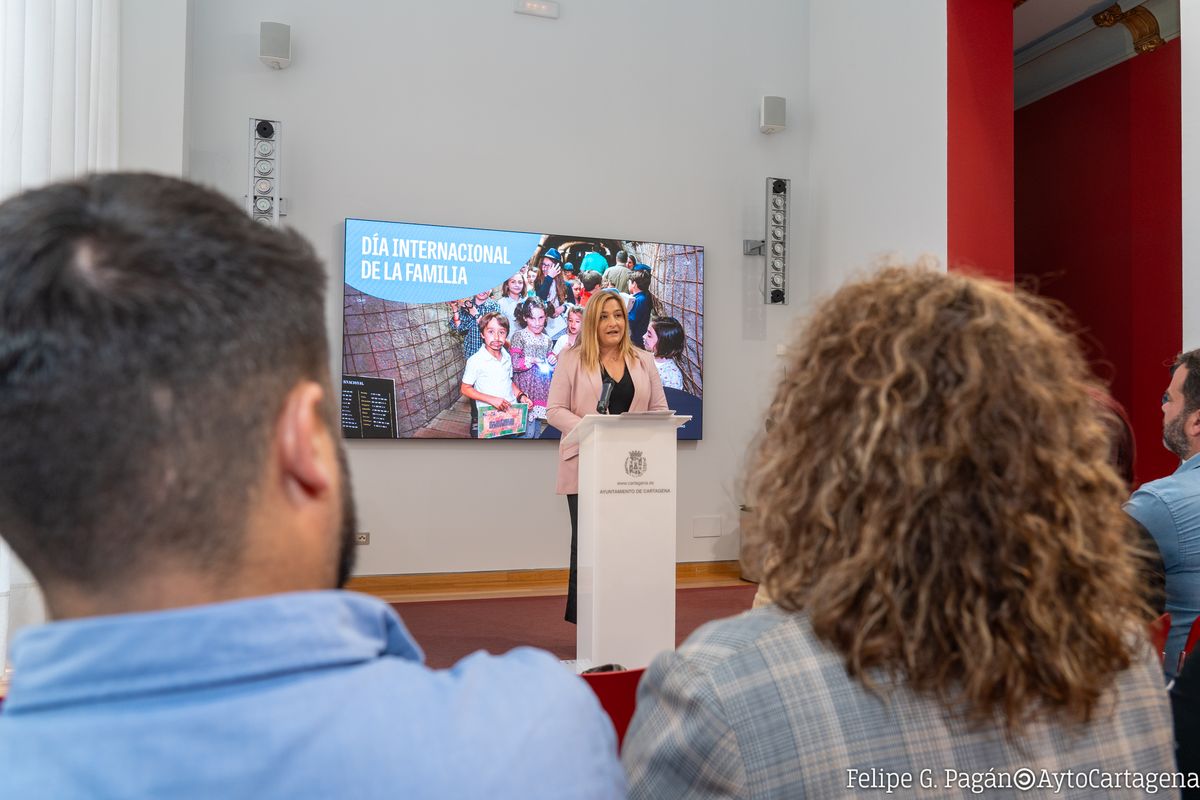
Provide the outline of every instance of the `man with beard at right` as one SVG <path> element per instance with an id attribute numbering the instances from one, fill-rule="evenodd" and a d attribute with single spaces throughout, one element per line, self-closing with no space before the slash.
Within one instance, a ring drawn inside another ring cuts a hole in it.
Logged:
<path id="1" fill-rule="evenodd" d="M 1164 669 L 1169 679 L 1178 672 L 1180 656 L 1192 625 L 1200 611 L 1200 460 L 1196 457 L 1200 450 L 1200 349 L 1178 354 L 1171 370 L 1171 380 L 1162 398 L 1164 446 L 1181 460 L 1181 464 L 1173 474 L 1142 485 L 1125 505 L 1126 512 L 1149 532 L 1157 544 L 1165 568 L 1166 610 L 1171 614 L 1171 627 L 1164 660 Z"/>
<path id="2" fill-rule="evenodd" d="M 324 324 L 326 271 L 299 234 L 257 224 L 225 197 L 195 185 L 154 175 L 108 174 L 30 191 L 0 204 L 0 532 L 40 582 L 53 622 L 19 632 L 12 647 L 13 681 L 0 720 L 0 798 L 587 798 L 625 797 L 613 729 L 587 686 L 546 653 L 523 647 L 498 658 L 477 652 L 446 671 L 430 670 L 397 614 L 379 599 L 338 590 L 350 575 L 355 527 Z"/>

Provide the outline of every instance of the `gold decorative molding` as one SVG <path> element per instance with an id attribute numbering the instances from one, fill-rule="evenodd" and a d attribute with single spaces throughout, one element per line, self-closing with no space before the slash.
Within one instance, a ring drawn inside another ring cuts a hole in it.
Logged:
<path id="1" fill-rule="evenodd" d="M 1153 51 L 1165 43 L 1160 34 L 1158 20 L 1144 5 L 1133 8 L 1123 16 L 1122 23 L 1129 29 L 1132 36 L 1135 50 L 1139 54 Z"/>
<path id="2" fill-rule="evenodd" d="M 1114 3 L 1113 5 L 1094 15 L 1093 20 L 1098 27 L 1111 27 L 1120 22 L 1123 14 L 1119 4 Z"/>
<path id="3" fill-rule="evenodd" d="M 1099 27 L 1112 27 L 1119 23 L 1125 26 L 1132 38 L 1135 52 L 1139 54 L 1153 51 L 1163 44 L 1157 18 L 1145 6 L 1140 5 L 1123 12 L 1118 4 L 1114 4 L 1093 16 L 1094 23 Z"/>

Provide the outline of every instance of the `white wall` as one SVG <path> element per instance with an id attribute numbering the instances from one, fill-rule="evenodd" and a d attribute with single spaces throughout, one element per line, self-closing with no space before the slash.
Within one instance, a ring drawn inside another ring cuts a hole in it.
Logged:
<path id="1" fill-rule="evenodd" d="M 270 117 L 284 121 L 283 191 L 292 204 L 288 222 L 307 235 L 331 267 L 328 328 L 339 354 L 341 223 L 348 216 L 524 230 L 568 231 L 705 245 L 705 439 L 680 445 L 679 561 L 735 558 L 737 475 L 770 393 L 777 344 L 785 340 L 812 287 L 824 293 L 879 251 L 945 253 L 945 0 L 892 4 L 835 0 L 762 0 L 748 4 L 621 0 L 564 0 L 558 21 L 515 15 L 510 0 L 463 0 L 435 3 L 204 0 L 191 9 L 187 116 L 189 175 L 240 199 L 245 186 L 247 117 Z M 360 550 L 360 574 L 559 567 L 566 564 L 569 530 L 565 502 L 552 493 L 556 451 L 552 443 L 481 450 L 469 441 L 348 442 L 361 528 L 373 532 L 371 545 Z M 741 256 L 741 239 L 762 237 L 764 177 L 792 177 L 794 190 L 812 187 L 807 205 L 792 217 L 810 245 L 805 260 L 792 268 L 792 306 L 767 308 L 761 302 L 762 259 Z M 293 65 L 277 73 L 256 61 L 258 21 L 280 21 L 293 26 Z M 790 128 L 771 137 L 757 133 L 757 107 L 763 94 L 786 95 Z M 692 518 L 722 515 L 721 538 L 692 539 Z"/>
<path id="2" fill-rule="evenodd" d="M 185 134 L 185 59 L 187 50 L 188 16 L 188 0 L 123 0 L 121 8 L 120 40 L 121 44 L 120 88 L 121 100 L 118 163 L 121 170 L 143 170 L 178 176 L 184 174 Z"/>
<path id="3" fill-rule="evenodd" d="M 946 3 L 942 0 L 896 3 L 861 0 L 812 0 L 810 22 L 810 126 L 807 138 L 812 158 L 809 228 L 811 288 L 817 296 L 832 291 L 849 276 L 883 257 L 910 260 L 928 254 L 945 264 L 947 252 L 947 150 Z"/>

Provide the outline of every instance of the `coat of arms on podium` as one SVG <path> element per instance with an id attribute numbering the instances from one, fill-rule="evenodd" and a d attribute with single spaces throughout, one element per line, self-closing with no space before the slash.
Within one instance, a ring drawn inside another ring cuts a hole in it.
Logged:
<path id="1" fill-rule="evenodd" d="M 629 454 L 625 462 L 625 470 L 628 475 L 634 477 L 640 477 L 645 473 L 647 464 L 642 451 L 632 450 Z"/>

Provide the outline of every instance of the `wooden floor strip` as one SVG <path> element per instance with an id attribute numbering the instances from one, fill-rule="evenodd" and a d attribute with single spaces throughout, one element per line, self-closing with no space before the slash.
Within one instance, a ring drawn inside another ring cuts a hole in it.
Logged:
<path id="1" fill-rule="evenodd" d="M 566 569 L 544 569 L 453 573 L 431 573 L 352 577 L 346 588 L 375 596 L 387 602 L 427 601 L 477 598 L 550 596 L 566 594 L 568 574 Z M 737 560 L 711 562 L 689 562 L 677 564 L 676 577 L 678 588 L 747 585 L 740 577 L 740 570 Z"/>

